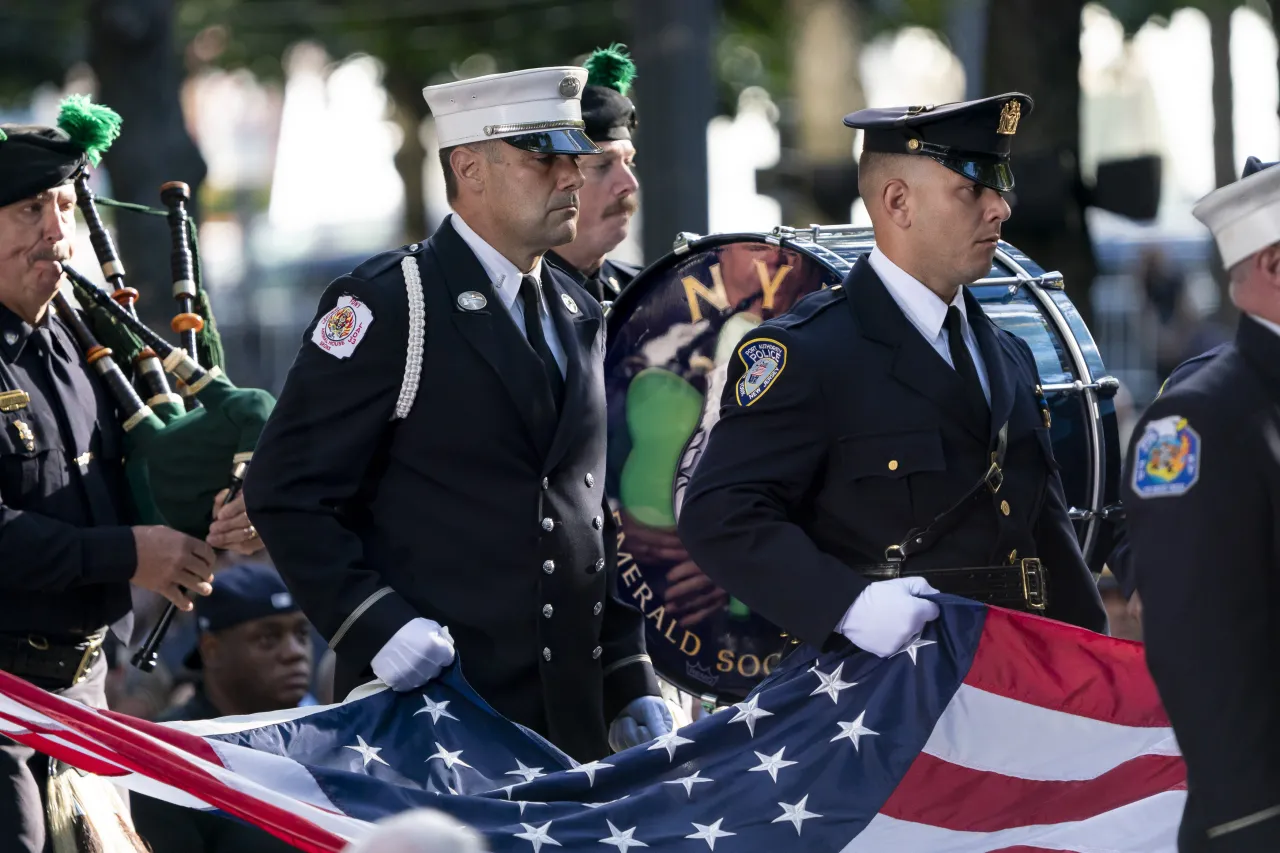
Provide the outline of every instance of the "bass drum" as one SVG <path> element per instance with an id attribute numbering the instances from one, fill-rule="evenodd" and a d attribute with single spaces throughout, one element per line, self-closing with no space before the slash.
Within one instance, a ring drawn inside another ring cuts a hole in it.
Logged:
<path id="1" fill-rule="evenodd" d="M 681 235 L 672 253 L 642 271 L 609 308 L 605 377 L 609 419 L 607 492 L 619 518 L 619 590 L 645 614 L 648 650 L 658 674 L 681 690 L 700 696 L 704 705 L 738 702 L 774 668 L 788 642 L 784 633 L 716 586 L 688 559 L 675 530 L 682 493 L 718 413 L 728 360 L 745 333 L 763 320 L 785 314 L 804 295 L 842 282 L 855 261 L 873 246 L 871 229 L 836 226 L 797 230 L 779 228 L 768 234 Z M 970 287 L 995 324 L 1027 341 L 1034 353 L 1052 417 L 1051 434 L 1067 498 L 1086 559 L 1098 573 L 1110 550 L 1118 488 L 1119 446 L 1113 396 L 1119 384 L 1106 375 L 1096 344 L 1064 290 L 1061 274 L 1047 273 L 1019 251 L 1001 242 L 988 276 Z"/>

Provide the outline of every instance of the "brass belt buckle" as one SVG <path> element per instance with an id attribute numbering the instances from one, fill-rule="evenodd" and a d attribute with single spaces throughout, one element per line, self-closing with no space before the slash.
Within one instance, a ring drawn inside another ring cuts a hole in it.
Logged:
<path id="1" fill-rule="evenodd" d="M 72 683 L 77 684 L 81 682 L 90 667 L 98 657 L 105 638 L 105 632 L 89 638 L 88 644 L 73 677 Z"/>
<path id="2" fill-rule="evenodd" d="M 1036 611 L 1045 611 L 1047 602 L 1047 586 L 1044 570 L 1040 560 L 1036 558 L 1025 558 L 1020 562 L 1022 584 L 1024 600 L 1029 609 Z"/>

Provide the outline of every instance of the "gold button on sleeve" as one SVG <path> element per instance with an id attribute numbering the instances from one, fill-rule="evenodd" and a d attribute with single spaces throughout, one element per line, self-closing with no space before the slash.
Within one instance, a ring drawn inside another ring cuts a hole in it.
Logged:
<path id="1" fill-rule="evenodd" d="M 890 460 L 888 463 L 888 469 L 891 471 L 895 471 L 899 468 L 899 464 L 897 460 Z"/>
<path id="2" fill-rule="evenodd" d="M 1000 506 L 1000 510 L 1004 516 L 1010 516 L 1011 508 L 1007 500 L 1002 500 Z"/>

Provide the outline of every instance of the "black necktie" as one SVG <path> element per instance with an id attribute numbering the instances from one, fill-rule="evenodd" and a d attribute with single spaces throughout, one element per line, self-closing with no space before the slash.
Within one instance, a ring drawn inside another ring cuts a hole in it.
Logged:
<path id="1" fill-rule="evenodd" d="M 524 275 L 521 282 L 520 293 L 524 309 L 524 320 L 527 339 L 542 363 L 557 409 L 562 405 L 564 390 L 564 379 L 545 337 L 541 321 L 540 312 L 539 288 L 537 280 L 532 275 Z"/>
<path id="2" fill-rule="evenodd" d="M 948 346 L 953 366 L 960 378 L 965 389 L 965 396 L 974 412 L 984 420 L 989 419 L 989 408 L 974 361 L 963 337 L 963 319 L 958 308 L 953 305 L 948 308 L 945 323 L 948 335 Z"/>

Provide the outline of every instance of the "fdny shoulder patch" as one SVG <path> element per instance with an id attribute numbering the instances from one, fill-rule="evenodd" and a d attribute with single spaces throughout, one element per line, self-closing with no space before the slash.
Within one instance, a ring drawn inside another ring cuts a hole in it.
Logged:
<path id="1" fill-rule="evenodd" d="M 766 338 L 757 338 L 745 342 L 738 348 L 738 354 L 746 368 L 736 387 L 736 396 L 739 406 L 750 406 L 760 399 L 780 376 L 785 367 L 787 353 L 786 346 L 775 340 Z"/>
<path id="2" fill-rule="evenodd" d="M 1200 469 L 1201 438 L 1185 418 L 1175 414 L 1149 422 L 1140 440 L 1136 446 L 1131 487 L 1140 498 L 1175 497 L 1184 494 L 1192 488 L 1198 480 Z"/>
<path id="3" fill-rule="evenodd" d="M 368 306 L 355 296 L 343 295 L 333 309 L 321 317 L 313 331 L 311 341 L 324 351 L 337 358 L 344 359 L 350 357 L 363 339 L 374 318 Z"/>

